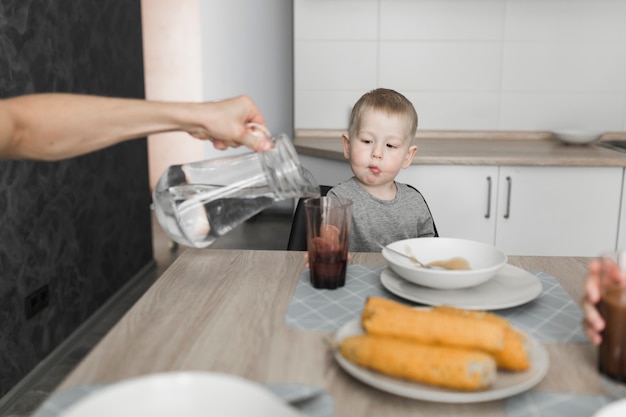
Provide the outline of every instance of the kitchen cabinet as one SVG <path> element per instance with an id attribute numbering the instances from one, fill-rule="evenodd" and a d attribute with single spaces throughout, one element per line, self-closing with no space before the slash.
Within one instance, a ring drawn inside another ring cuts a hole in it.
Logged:
<path id="1" fill-rule="evenodd" d="M 603 251 L 615 249 L 618 244 L 618 232 L 622 236 L 621 247 L 626 247 L 626 207 L 621 204 L 624 172 L 624 167 L 519 166 L 477 165 L 425 165 L 415 164 L 399 172 L 398 181 L 413 185 L 423 194 L 431 210 L 440 236 L 470 239 L 495 245 L 510 255 L 543 256 L 596 256 Z M 348 162 L 302 155 L 302 163 L 309 168 L 320 183 L 332 185 L 352 175 Z"/>
<path id="2" fill-rule="evenodd" d="M 428 204 L 436 224 L 440 236 L 470 239 L 492 244 L 495 239 L 496 200 L 498 176 L 498 166 L 427 165 L 414 165 L 401 171 L 396 180 L 412 185 L 422 193 Z"/>
<path id="3" fill-rule="evenodd" d="M 622 190 L 623 167 L 559 167 L 513 166 L 415 165 L 401 172 L 398 180 L 413 185 L 423 193 L 429 204 L 441 236 L 456 237 L 477 240 L 495 245 L 510 255 L 583 256 L 595 256 L 605 250 L 616 248 Z"/>

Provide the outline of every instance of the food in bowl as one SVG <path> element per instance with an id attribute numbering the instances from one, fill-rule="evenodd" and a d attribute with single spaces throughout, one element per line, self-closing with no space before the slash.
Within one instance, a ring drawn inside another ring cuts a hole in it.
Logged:
<path id="1" fill-rule="evenodd" d="M 455 258 L 462 258 L 467 261 L 470 269 L 458 269 L 420 268 L 408 259 L 383 249 L 382 253 L 391 270 L 404 279 L 415 284 L 437 289 L 456 289 L 467 288 L 481 284 L 492 278 L 506 265 L 507 257 L 504 252 L 491 245 L 475 241 L 456 238 L 432 237 L 400 240 L 386 245 L 391 249 L 403 253 L 412 254 L 424 264 Z"/>
<path id="2" fill-rule="evenodd" d="M 470 264 L 465 258 L 459 257 L 455 257 L 447 260 L 433 261 L 428 263 L 428 266 L 440 267 L 445 269 L 454 270 L 471 270 Z"/>

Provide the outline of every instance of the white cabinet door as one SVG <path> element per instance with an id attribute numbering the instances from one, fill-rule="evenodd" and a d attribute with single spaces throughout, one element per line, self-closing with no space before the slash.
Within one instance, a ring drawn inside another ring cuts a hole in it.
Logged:
<path id="1" fill-rule="evenodd" d="M 623 169 L 615 167 L 501 167 L 500 171 L 495 245 L 510 255 L 585 256 L 594 256 L 606 250 L 614 249 L 617 241 L 618 225 L 621 196 Z"/>
<path id="2" fill-rule="evenodd" d="M 399 173 L 398 181 L 413 185 L 422 193 L 431 210 L 440 237 L 454 237 L 475 240 L 493 244 L 495 237 L 496 199 L 498 176 L 498 166 L 430 165 L 413 165 Z"/>

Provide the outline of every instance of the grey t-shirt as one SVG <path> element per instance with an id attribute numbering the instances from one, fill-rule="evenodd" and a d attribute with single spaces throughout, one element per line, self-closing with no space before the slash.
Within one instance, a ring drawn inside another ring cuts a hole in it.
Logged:
<path id="1" fill-rule="evenodd" d="M 398 191 L 395 199 L 387 201 L 379 199 L 371 195 L 357 183 L 353 177 L 333 187 L 327 194 L 347 198 L 353 201 L 352 223 L 350 249 L 351 252 L 377 252 L 381 250 L 377 242 L 385 245 L 398 240 L 421 237 L 435 237 L 434 223 L 427 205 L 422 195 L 414 189 L 405 184 L 396 182 Z"/>

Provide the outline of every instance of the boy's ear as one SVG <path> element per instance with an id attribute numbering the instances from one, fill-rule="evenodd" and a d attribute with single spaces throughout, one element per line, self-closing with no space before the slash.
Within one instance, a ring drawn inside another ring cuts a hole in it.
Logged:
<path id="1" fill-rule="evenodd" d="M 415 155 L 418 149 L 419 148 L 415 145 L 411 145 L 413 146 L 410 146 L 405 157 L 405 159 L 402 165 L 402 168 L 406 168 L 410 166 Z"/>
<path id="2" fill-rule="evenodd" d="M 350 158 L 349 139 L 348 135 L 345 133 L 343 133 L 342 136 L 344 152 L 344 157 L 345 159 L 349 159 Z"/>

